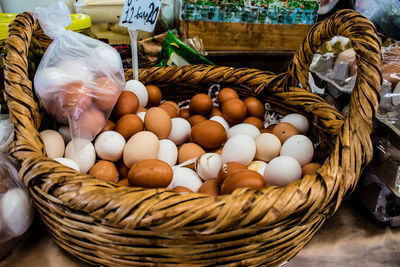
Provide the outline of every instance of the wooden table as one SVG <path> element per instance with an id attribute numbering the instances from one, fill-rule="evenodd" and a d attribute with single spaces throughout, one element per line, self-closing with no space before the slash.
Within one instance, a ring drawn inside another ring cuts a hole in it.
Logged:
<path id="1" fill-rule="evenodd" d="M 368 214 L 364 213 L 362 209 L 352 200 L 346 200 L 342 205 L 337 213 L 324 224 L 311 241 L 301 252 L 285 265 L 287 267 L 297 267 L 302 266 L 313 267 L 322 266 L 326 267 L 347 266 L 359 266 L 386 267 L 400 266 L 400 228 L 391 228 L 384 224 L 378 222 Z M 9 255 L 0 262 L 0 266 L 27 267 L 58 267 L 62 266 L 75 267 L 83 267 L 88 265 L 76 259 L 59 248 L 50 237 L 40 220 L 36 221 L 26 236 Z"/>

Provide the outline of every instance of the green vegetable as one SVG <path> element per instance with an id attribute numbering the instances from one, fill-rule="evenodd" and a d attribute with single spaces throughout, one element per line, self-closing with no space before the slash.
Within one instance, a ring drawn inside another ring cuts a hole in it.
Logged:
<path id="1" fill-rule="evenodd" d="M 199 64 L 207 64 L 214 65 L 213 63 L 188 46 L 180 40 L 170 31 L 168 31 L 167 35 L 163 44 L 161 52 L 157 66 L 169 66 L 173 65 L 178 66 L 178 65 Z"/>

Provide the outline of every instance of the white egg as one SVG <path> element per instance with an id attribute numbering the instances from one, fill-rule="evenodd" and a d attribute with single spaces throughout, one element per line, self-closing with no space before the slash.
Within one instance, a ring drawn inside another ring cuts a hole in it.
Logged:
<path id="1" fill-rule="evenodd" d="M 265 169 L 268 164 L 266 162 L 257 160 L 258 161 L 252 161 L 247 167 L 247 169 L 256 171 L 262 175 L 264 175 Z"/>
<path id="2" fill-rule="evenodd" d="M 40 134 L 44 143 L 46 153 L 49 158 L 52 158 L 63 157 L 65 149 L 65 145 L 64 140 L 61 134 L 54 130 L 45 130 L 41 132 L 40 133 Z"/>
<path id="3" fill-rule="evenodd" d="M 78 165 L 74 160 L 67 158 L 54 158 L 54 160 L 58 162 L 75 170 L 79 172 L 80 172 L 79 166 Z"/>
<path id="4" fill-rule="evenodd" d="M 168 139 L 163 139 L 159 141 L 159 150 L 158 154 L 157 159 L 161 160 L 167 163 L 171 166 L 174 166 L 176 163 L 178 155 L 178 151 L 177 147 L 174 142 Z"/>
<path id="5" fill-rule="evenodd" d="M 66 144 L 71 141 L 72 137 L 71 139 L 71 134 L 70 129 L 68 125 L 61 125 L 58 130 L 59 134 L 60 133 L 64 140 L 65 144 Z"/>
<path id="6" fill-rule="evenodd" d="M 170 184 L 167 188 L 171 189 L 176 187 L 179 186 L 183 186 L 188 188 L 194 192 L 197 192 L 202 183 L 202 179 L 198 176 L 196 172 L 189 168 L 183 167 L 176 167 L 174 168 L 173 169 L 173 178 Z"/>
<path id="7" fill-rule="evenodd" d="M 147 112 L 142 111 L 144 112 L 141 112 L 137 113 L 137 116 L 139 116 L 144 124 L 144 120 L 146 113 Z"/>
<path id="8" fill-rule="evenodd" d="M 239 162 L 247 166 L 254 158 L 256 151 L 256 146 L 255 142 L 253 138 L 247 135 L 237 135 L 227 140 L 225 144 L 222 151 L 222 162 L 225 163 L 233 161 Z"/>
<path id="9" fill-rule="evenodd" d="M 96 139 L 95 144 L 95 148 L 97 156 L 104 160 L 114 161 L 118 161 L 122 156 L 123 151 L 126 143 L 125 139 L 120 133 L 113 131 L 107 131 L 100 134 Z"/>
<path id="10" fill-rule="evenodd" d="M 265 169 L 264 175 L 264 179 L 268 185 L 272 185 L 285 186 L 292 182 L 301 178 L 302 170 L 300 165 L 297 160 L 289 156 L 280 156 L 275 158 L 269 162 Z"/>
<path id="11" fill-rule="evenodd" d="M 227 133 L 230 128 L 230 126 L 228 122 L 221 116 L 214 116 L 209 119 L 215 121 L 219 123 L 225 128 L 225 129 Z"/>
<path id="12" fill-rule="evenodd" d="M 191 127 L 190 123 L 186 120 L 182 118 L 172 118 L 172 128 L 168 138 L 169 139 L 175 143 L 176 145 L 180 145 L 184 143 L 189 137 L 191 131 Z"/>
<path id="13" fill-rule="evenodd" d="M 53 90 L 49 90 L 48 92 L 44 91 L 40 91 L 40 95 L 43 96 L 49 96 L 49 97 L 53 96 L 54 92 L 54 88 L 55 89 L 60 87 L 63 86 L 68 83 L 71 82 L 68 78 L 66 74 L 59 69 L 55 67 L 48 67 L 37 72 L 34 79 L 35 85 L 38 89 L 45 88 L 53 89 Z"/>
<path id="14" fill-rule="evenodd" d="M 204 180 L 217 179 L 218 177 L 218 173 L 222 166 L 222 159 L 221 155 L 214 153 L 205 153 L 207 154 L 200 155 L 197 159 L 195 165 L 195 169 L 198 175 Z"/>
<path id="15" fill-rule="evenodd" d="M 114 72 L 118 72 L 118 71 L 123 69 L 122 62 L 120 55 L 114 48 L 110 47 L 101 46 L 97 46 L 96 48 L 95 46 L 95 50 L 99 55 L 103 62 L 107 64 L 107 67 L 112 68 L 110 69 Z"/>
<path id="16" fill-rule="evenodd" d="M 307 134 L 307 133 L 309 129 L 309 123 L 306 117 L 300 114 L 296 113 L 291 113 L 293 114 L 289 114 L 282 118 L 281 122 L 286 122 L 290 123 L 294 126 L 295 126 L 299 133 L 302 134 Z"/>
<path id="17" fill-rule="evenodd" d="M 141 107 L 145 107 L 147 105 L 148 101 L 148 93 L 146 88 L 140 81 L 136 80 L 130 80 L 128 81 L 127 81 L 125 86 L 124 91 L 130 91 L 134 93 L 138 98 L 139 102 L 139 104 Z"/>
<path id="18" fill-rule="evenodd" d="M 16 237 L 22 235 L 29 227 L 32 222 L 33 218 L 33 211 L 31 202 L 28 193 L 24 190 L 20 188 L 12 188 L 3 195 L 1 199 L 0 211 L 0 215 L 3 219 L 5 224 L 10 232 L 10 235 Z"/>
<path id="19" fill-rule="evenodd" d="M 234 136 L 239 135 L 247 135 L 253 138 L 260 134 L 260 130 L 252 124 L 242 123 L 243 124 L 238 124 L 230 128 L 227 133 L 227 138 L 229 139 Z"/>
<path id="20" fill-rule="evenodd" d="M 74 160 L 78 165 L 81 173 L 87 173 L 94 164 L 96 160 L 96 154 L 94 146 L 92 143 L 88 143 L 80 149 L 75 149 L 74 139 L 67 144 L 65 152 L 65 157 Z"/>
<path id="21" fill-rule="evenodd" d="M 89 69 L 85 61 L 80 59 L 76 59 L 74 60 L 63 60 L 58 62 L 56 66 L 61 72 L 65 74 L 65 78 L 70 82 L 78 80 L 86 81 L 90 81 L 94 75 Z"/>
<path id="22" fill-rule="evenodd" d="M 279 155 L 281 148 L 281 143 L 278 137 L 273 134 L 269 133 L 264 133 L 257 135 L 255 138 L 256 150 L 255 159 L 261 160 L 267 162 L 268 162 Z"/>
<path id="23" fill-rule="evenodd" d="M 302 166 L 307 165 L 305 164 L 310 163 L 313 157 L 314 153 L 314 148 L 312 142 L 307 136 L 301 135 L 294 135 L 285 141 L 285 142 L 282 146 L 280 153 L 281 156 L 290 156 L 296 159 L 300 164 Z"/>

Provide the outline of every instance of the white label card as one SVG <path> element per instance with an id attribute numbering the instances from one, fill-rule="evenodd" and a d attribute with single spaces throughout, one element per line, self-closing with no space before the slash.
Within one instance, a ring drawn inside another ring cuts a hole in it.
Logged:
<path id="1" fill-rule="evenodd" d="M 120 19 L 119 25 L 130 29 L 135 31 L 140 30 L 148 32 L 153 32 L 160 10 L 162 0 L 125 0 L 124 7 Z"/>

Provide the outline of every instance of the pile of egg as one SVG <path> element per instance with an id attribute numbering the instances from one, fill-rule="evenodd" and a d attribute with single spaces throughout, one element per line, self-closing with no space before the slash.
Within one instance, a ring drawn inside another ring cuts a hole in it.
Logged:
<path id="1" fill-rule="evenodd" d="M 196 94 L 190 100 L 188 108 L 180 108 L 176 103 L 169 101 L 162 101 L 162 92 L 157 86 L 151 85 L 146 86 L 135 80 L 127 81 L 124 91 L 120 95 L 109 119 L 94 141 L 77 150 L 69 135 L 69 126 L 62 126 L 57 130 L 45 130 L 41 132 L 47 156 L 82 173 L 89 173 L 97 178 L 125 185 L 153 188 L 169 188 L 181 193 L 198 192 L 214 195 L 228 194 L 240 187 L 259 189 L 269 185 L 285 186 L 307 174 L 314 174 L 322 165 L 312 162 L 314 156 L 314 144 L 306 135 L 310 124 L 303 115 L 295 113 L 287 115 L 277 124 L 264 127 L 265 108 L 262 102 L 251 96 L 241 100 L 235 90 L 226 87 L 219 92 L 216 103 L 206 94 Z"/>

